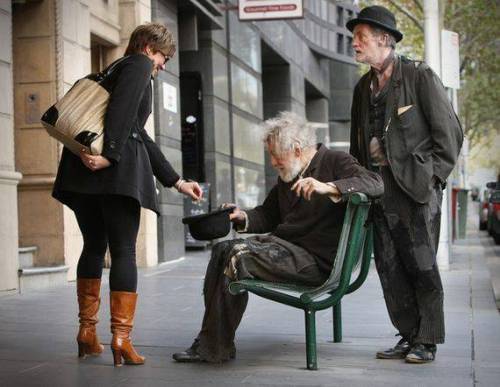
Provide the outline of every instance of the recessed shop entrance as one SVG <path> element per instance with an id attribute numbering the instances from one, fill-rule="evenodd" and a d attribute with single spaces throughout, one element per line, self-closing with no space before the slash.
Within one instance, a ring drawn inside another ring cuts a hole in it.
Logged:
<path id="1" fill-rule="evenodd" d="M 286 60 L 282 57 L 269 45 L 263 41 L 261 42 L 262 62 L 262 79 L 264 120 L 275 116 L 281 111 L 292 110 L 291 82 L 290 75 L 290 66 Z M 269 192 L 276 182 L 277 177 L 277 173 L 271 165 L 267 151 L 265 154 L 265 169 L 266 193 Z"/>
<path id="2" fill-rule="evenodd" d="M 201 78 L 199 73 L 193 72 L 181 72 L 180 78 L 181 122 L 182 146 L 182 161 L 184 178 L 186 178 L 201 182 L 205 181 L 204 154 L 204 137 L 203 122 L 202 91 Z"/>

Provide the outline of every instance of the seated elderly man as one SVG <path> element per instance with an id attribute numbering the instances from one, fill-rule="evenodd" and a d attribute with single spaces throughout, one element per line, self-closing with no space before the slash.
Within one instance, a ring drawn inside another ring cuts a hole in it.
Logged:
<path id="1" fill-rule="evenodd" d="M 214 245 L 207 269 L 204 286 L 205 312 L 200 332 L 191 347 L 185 351 L 173 354 L 173 358 L 179 362 L 223 362 L 235 357 L 234 336 L 248 302 L 248 294 L 230 295 L 228 285 L 231 281 L 248 278 L 285 283 L 291 283 L 316 286 L 321 284 L 327 279 L 331 269 L 342 227 L 346 205 L 341 201 L 351 192 L 361 192 L 373 197 L 383 194 L 383 185 L 379 176 L 361 167 L 355 159 L 346 153 L 327 149 L 324 145 L 316 144 L 315 130 L 302 118 L 292 112 L 283 112 L 276 118 L 267 120 L 264 124 L 265 133 L 264 139 L 273 167 L 279 172 L 279 178 L 262 205 L 248 211 L 235 208 L 230 217 L 237 231 L 258 234 L 269 233 L 248 238 L 225 241 Z"/>

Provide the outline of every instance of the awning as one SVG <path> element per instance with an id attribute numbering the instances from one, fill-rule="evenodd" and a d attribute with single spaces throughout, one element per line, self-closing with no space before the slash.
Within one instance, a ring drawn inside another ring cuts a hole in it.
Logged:
<path id="1" fill-rule="evenodd" d="M 179 13 L 190 12 L 195 12 L 200 20 L 200 27 L 203 29 L 224 29 L 224 25 L 222 19 L 223 14 L 216 2 L 219 3 L 221 2 L 217 0 L 178 0 L 178 7 Z"/>

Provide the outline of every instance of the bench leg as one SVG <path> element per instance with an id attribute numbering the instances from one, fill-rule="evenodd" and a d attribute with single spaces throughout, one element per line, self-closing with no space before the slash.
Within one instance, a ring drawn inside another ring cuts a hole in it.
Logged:
<path id="1" fill-rule="evenodd" d="M 342 324 L 341 305 L 341 301 L 340 301 L 335 305 L 333 307 L 333 330 L 334 342 L 337 343 L 342 341 Z"/>
<path id="2" fill-rule="evenodd" d="M 312 370 L 317 370 L 317 362 L 316 339 L 315 314 L 315 311 L 309 310 L 305 310 L 305 319 L 306 341 L 307 369 Z"/>

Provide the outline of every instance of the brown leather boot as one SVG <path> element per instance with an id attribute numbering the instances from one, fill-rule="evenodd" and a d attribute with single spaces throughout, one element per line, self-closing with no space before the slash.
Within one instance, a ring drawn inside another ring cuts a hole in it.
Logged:
<path id="1" fill-rule="evenodd" d="M 79 307 L 79 317 L 80 325 L 77 337 L 78 349 L 78 357 L 85 357 L 85 355 L 98 355 L 103 352 L 103 347 L 100 343 L 96 331 L 96 325 L 98 321 L 97 316 L 100 304 L 100 291 L 101 279 L 85 279 L 81 278 L 77 280 L 77 295 Z"/>
<path id="2" fill-rule="evenodd" d="M 110 291 L 110 298 L 111 322 L 111 331 L 113 335 L 111 343 L 115 366 L 122 366 L 122 357 L 125 361 L 125 364 L 134 365 L 139 365 L 144 364 L 145 358 L 136 353 L 130 338 L 130 333 L 133 327 L 133 321 L 135 313 L 137 298 L 137 293 L 118 291 Z"/>

